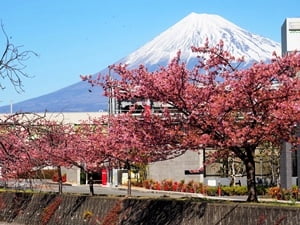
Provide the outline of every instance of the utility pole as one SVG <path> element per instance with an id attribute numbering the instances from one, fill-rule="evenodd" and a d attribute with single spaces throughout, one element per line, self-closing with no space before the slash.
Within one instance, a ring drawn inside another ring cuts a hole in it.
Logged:
<path id="1" fill-rule="evenodd" d="M 10 100 L 10 114 L 13 114 L 13 102 L 14 101 Z"/>

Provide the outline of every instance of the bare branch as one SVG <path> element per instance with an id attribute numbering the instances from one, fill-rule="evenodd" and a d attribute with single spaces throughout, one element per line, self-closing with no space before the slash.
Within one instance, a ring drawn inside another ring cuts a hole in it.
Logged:
<path id="1" fill-rule="evenodd" d="M 1 22 L 1 29 L 6 41 L 6 45 L 2 55 L 0 53 L 0 78 L 3 80 L 8 80 L 13 86 L 17 92 L 21 92 L 24 91 L 22 81 L 21 79 L 25 77 L 28 78 L 31 77 L 24 71 L 26 67 L 25 63 L 32 55 L 37 56 L 35 52 L 27 50 L 23 51 L 20 49 L 24 46 L 16 46 L 10 42 L 10 39 L 4 29 L 4 26 Z M 0 80 L 0 87 L 1 89 L 5 89 L 5 85 Z"/>

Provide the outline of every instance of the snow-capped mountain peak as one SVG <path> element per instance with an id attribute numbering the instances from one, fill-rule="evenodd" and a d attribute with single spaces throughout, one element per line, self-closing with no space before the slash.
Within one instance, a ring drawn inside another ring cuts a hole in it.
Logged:
<path id="1" fill-rule="evenodd" d="M 246 61 L 252 60 L 259 61 L 263 61 L 271 58 L 273 52 L 276 51 L 280 56 L 280 44 L 271 40 L 249 32 L 245 30 L 217 15 L 190 13 L 190 14 L 137 50 L 122 60 L 124 63 L 131 65 L 143 64 L 148 65 L 156 65 L 154 64 L 164 65 L 176 56 L 177 51 L 181 50 L 182 59 L 188 62 L 191 59 L 195 57 L 195 53 L 192 53 L 191 46 L 203 46 L 207 38 L 210 45 L 216 45 L 221 40 L 223 40 L 225 49 L 232 53 L 236 57 L 240 57 L 244 56 Z"/>

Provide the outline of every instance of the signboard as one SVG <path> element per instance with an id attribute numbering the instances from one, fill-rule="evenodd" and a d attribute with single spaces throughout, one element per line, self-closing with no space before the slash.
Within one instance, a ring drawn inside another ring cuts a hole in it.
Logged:
<path id="1" fill-rule="evenodd" d="M 187 170 L 183 171 L 185 172 L 185 175 L 199 175 L 204 173 L 203 170 L 197 169 L 195 170 Z"/>
<path id="2" fill-rule="evenodd" d="M 208 187 L 209 186 L 211 186 L 216 187 L 217 185 L 217 181 L 215 180 L 207 180 Z"/>
<path id="3" fill-rule="evenodd" d="M 294 22 L 289 22 L 289 31 L 300 31 L 300 22 L 296 21 L 292 21 Z"/>

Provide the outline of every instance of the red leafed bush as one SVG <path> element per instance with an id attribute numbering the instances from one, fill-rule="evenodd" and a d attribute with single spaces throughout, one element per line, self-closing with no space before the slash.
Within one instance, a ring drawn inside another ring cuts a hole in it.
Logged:
<path id="1" fill-rule="evenodd" d="M 57 182 L 59 182 L 59 177 L 57 173 L 53 175 L 52 180 L 52 181 Z M 66 182 L 67 178 L 66 174 L 63 174 L 62 177 L 62 181 L 63 183 Z"/>
<path id="2" fill-rule="evenodd" d="M 56 197 L 44 210 L 41 216 L 41 221 L 42 225 L 44 225 L 48 224 L 48 223 L 54 214 L 55 212 L 59 207 L 62 201 L 62 198 L 60 197 Z"/>

